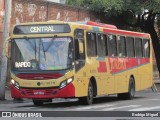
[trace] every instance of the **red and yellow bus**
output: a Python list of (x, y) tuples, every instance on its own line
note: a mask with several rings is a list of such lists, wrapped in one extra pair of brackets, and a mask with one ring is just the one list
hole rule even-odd
[(135, 96), (135, 91), (143, 90), (152, 86), (152, 46), (150, 36), (150, 34), (128, 31), (117, 29), (116, 26), (93, 22), (90, 21), (86, 22), (73, 22), (51, 21), (46, 22), (27, 23), (16, 25), (13, 30), (13, 32), (9, 40), (10, 46), (11, 47), (8, 56), (10, 59), (11, 87), (11, 96), (14, 98), (28, 98), (33, 99), (33, 103), (36, 105), (41, 105), (45, 102), (52, 101), (53, 98), (79, 98), (80, 101), (85, 104), (92, 104), (94, 97), (112, 94), (117, 94), (119, 99), (131, 99)]

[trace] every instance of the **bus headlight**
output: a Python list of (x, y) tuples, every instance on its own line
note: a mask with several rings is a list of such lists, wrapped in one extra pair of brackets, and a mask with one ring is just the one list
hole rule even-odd
[(11, 82), (14, 86), (15, 87), (18, 89), (20, 89), (20, 87), (19, 83), (12, 79)]
[(73, 78), (69, 78), (67, 81), (67, 84), (71, 83), (73, 80)]
[(69, 79), (62, 82), (61, 83), (59, 87), (60, 89), (66, 86), (73, 81), (73, 78), (69, 78)]
[(15, 80), (12, 79), (11, 82), (13, 84), (15, 84)]

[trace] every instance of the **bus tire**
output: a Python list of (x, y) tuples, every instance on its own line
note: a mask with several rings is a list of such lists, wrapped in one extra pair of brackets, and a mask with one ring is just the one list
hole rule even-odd
[(43, 101), (41, 101), (33, 100), (33, 104), (37, 106), (39, 106), (43, 105)]
[(119, 93), (118, 96), (119, 99), (123, 99), (130, 100), (134, 98), (135, 92), (135, 82), (132, 76), (130, 79), (128, 92), (126, 93)]
[(80, 97), (79, 100), (82, 104), (87, 105), (91, 105), (93, 102), (93, 85), (91, 81), (90, 80), (88, 87), (88, 95), (84, 97)]

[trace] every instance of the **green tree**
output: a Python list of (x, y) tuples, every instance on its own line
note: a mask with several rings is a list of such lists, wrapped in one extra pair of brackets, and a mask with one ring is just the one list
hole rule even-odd
[(155, 29), (155, 22), (157, 22), (157, 24), (160, 24), (160, 7), (159, 9), (160, 4), (160, 0), (67, 0), (66, 3), (67, 4), (68, 4), (80, 7), (88, 8), (96, 12), (103, 13), (104, 16), (116, 16), (120, 21), (124, 21), (122, 22), (127, 25), (135, 28), (139, 28), (143, 31), (149, 33), (151, 36), (152, 42), (158, 69), (160, 74), (160, 53), (159, 55), (160, 47), (158, 35)]

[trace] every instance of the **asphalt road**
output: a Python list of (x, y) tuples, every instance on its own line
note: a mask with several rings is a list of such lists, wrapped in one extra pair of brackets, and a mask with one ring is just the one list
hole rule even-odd
[[(22, 101), (14, 101), (10, 98), (6, 101), (0, 101), (0, 111), (2, 112), (6, 111), (19, 112), (42, 112), (50, 114), (53, 118), (47, 118), (47, 120), (53, 119), (59, 120), (63, 119), (67, 120), (71, 120), (75, 118), (79, 120), (87, 119), (88, 120), (104, 120), (108, 119), (111, 120), (143, 120), (144, 118), (142, 119), (142, 116), (134, 117), (125, 116), (125, 118), (121, 117), (122, 114), (126, 114), (126, 115), (131, 112), (132, 113), (138, 112), (141, 113), (144, 111), (148, 113), (152, 113), (156, 114), (156, 113), (160, 115), (160, 92), (154, 92), (150, 89), (147, 89), (147, 90), (136, 92), (135, 98), (132, 100), (119, 100), (116, 95), (111, 95), (103, 97), (95, 98), (94, 100), (94, 104), (89, 106), (81, 105), (78, 101), (77, 99), (54, 99), (51, 103), (47, 103), (42, 106), (34, 106), (31, 100), (27, 99), (25, 99)], [(155, 120), (158, 118), (156, 117), (148, 117), (150, 118), (145, 117), (145, 119), (151, 120)], [(9, 92), (8, 91), (6, 98), (7, 96), (8, 98)], [(81, 112), (85, 113), (85, 115), (81, 113)], [(68, 113), (70, 114), (68, 116), (67, 112)], [(101, 117), (101, 113), (103, 117)], [(16, 118), (17, 120), (20, 118)], [(41, 118), (37, 119), (41, 120)], [(120, 115), (119, 116), (119, 117), (116, 116)], [(67, 116), (69, 117), (64, 117)], [(71, 117), (74, 116), (73, 118)], [(6, 118), (9, 119), (11, 118)]]
[(89, 106), (81, 105), (78, 100), (79, 99), (53, 99), (53, 102), (51, 103), (46, 103), (42, 106), (34, 106), (31, 100), (27, 99), (25, 99), (22, 101), (14, 101), (10, 98), (9, 100), (2, 102), (1, 100), (0, 105), (0, 111), (16, 110), (17, 111), (57, 111), (160, 111), (160, 92), (154, 92), (150, 89), (147, 89), (147, 90), (136, 92), (135, 98), (132, 100), (119, 100), (116, 95), (112, 95), (101, 97), (99, 97), (94, 99), (94, 104)]

